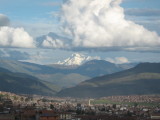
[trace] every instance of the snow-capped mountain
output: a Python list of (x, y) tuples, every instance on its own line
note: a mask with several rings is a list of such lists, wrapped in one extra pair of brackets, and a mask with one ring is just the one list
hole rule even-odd
[(66, 65), (80, 65), (86, 62), (94, 59), (98, 60), (101, 58), (99, 57), (95, 56), (97, 57), (86, 56), (83, 54), (77, 53), (75, 53), (71, 55), (72, 56), (68, 58), (63, 61), (60, 61), (55, 64)]

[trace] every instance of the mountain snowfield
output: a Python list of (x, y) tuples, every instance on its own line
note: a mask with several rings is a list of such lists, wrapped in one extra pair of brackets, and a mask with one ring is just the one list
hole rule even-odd
[[(58, 61), (58, 62), (54, 64), (64, 65), (66, 66), (70, 66), (74, 65), (72, 66), (77, 65), (75, 66), (79, 65), (77, 66), (84, 64), (86, 62), (93, 60), (103, 60), (98, 56), (86, 56), (85, 54), (79, 53), (74, 53), (71, 55), (72, 56), (62, 61)], [(131, 62), (126, 58), (124, 57), (116, 57), (114, 58), (106, 58), (105, 61), (107, 61), (111, 63), (118, 64), (126, 64)]]
[(100, 57), (96, 56), (94, 57), (88, 56), (84, 56), (86, 55), (78, 53), (74, 53), (71, 55), (72, 56), (68, 58), (63, 61), (59, 61), (55, 64), (66, 65), (81, 65), (86, 62), (92, 60), (100, 60)]

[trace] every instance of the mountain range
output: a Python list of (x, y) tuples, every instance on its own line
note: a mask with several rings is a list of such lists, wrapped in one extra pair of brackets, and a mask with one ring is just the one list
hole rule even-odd
[(109, 96), (116, 95), (132, 95), (139, 94), (137, 95), (150, 94), (160, 94), (160, 86), (159, 88), (160, 80), (160, 63), (142, 63), (140, 64), (139, 64), (135, 67), (130, 69), (115, 73), (98, 77), (93, 78), (89, 80), (85, 81), (74, 87), (61, 90), (57, 95), (61, 97), (82, 97), (82, 98), (86, 97), (90, 97), (92, 98)]
[(135, 64), (123, 64), (119, 65), (115, 64), (102, 60), (92, 60), (85, 63), (79, 66), (70, 66), (54, 64), (55, 65), (42, 65), (36, 64), (17, 61), (5, 60), (0, 60), (0, 90), (3, 91), (13, 92), (17, 93), (26, 94), (56, 95), (62, 97), (82, 97), (80, 98), (88, 97), (92, 97), (92, 98), (108, 96), (113, 95), (121, 95), (144, 94), (159, 94), (160, 92), (159, 83), (160, 85), (160, 63), (141, 63), (135, 66)]
[(0, 67), (12, 71), (10, 72), (18, 73), (23, 73), (28, 74), (32, 76), (36, 77), (46, 82), (49, 82), (57, 86), (56, 89), (57, 91), (63, 88), (66, 88), (74, 86), (86, 80), (94, 77), (112, 73), (117, 72), (122, 70), (127, 69), (134, 66), (134, 64), (126, 64), (125, 67), (121, 67), (125, 65), (116, 65), (112, 63), (106, 61), (100, 60), (92, 60), (85, 63), (79, 66), (74, 67), (72, 66), (60, 65), (56, 64), (52, 65), (42, 65), (31, 63), (17, 61), (5, 60), (0, 60)]

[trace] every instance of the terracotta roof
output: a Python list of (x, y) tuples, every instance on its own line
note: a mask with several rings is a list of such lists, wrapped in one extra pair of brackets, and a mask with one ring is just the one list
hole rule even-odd
[(35, 115), (36, 113), (36, 111), (32, 110), (26, 110), (28, 111), (23, 111), (25, 112), (21, 114), (25, 115)]
[(152, 116), (160, 116), (160, 113), (154, 113), (152, 114), (150, 115)]

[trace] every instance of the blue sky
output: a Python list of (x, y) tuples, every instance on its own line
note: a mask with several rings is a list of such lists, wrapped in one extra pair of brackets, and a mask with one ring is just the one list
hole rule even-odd
[[(13, 0), (0, 0), (0, 14), (6, 15), (10, 20), (11, 24), (10, 26), (13, 27), (23, 27), (25, 31), (29, 33), (34, 39), (39, 36), (48, 34), (50, 32), (54, 32), (60, 34), (62, 34), (59, 28), (61, 28), (61, 24), (59, 21), (59, 17), (61, 14), (61, 6), (64, 3), (60, 0)], [(94, 50), (88, 50), (90, 51), (84, 50), (80, 51), (59, 49), (37, 49), (33, 48), (35, 49), (23, 49), (22, 52), (23, 51), (31, 55), (29, 59), (33, 59), (33, 56), (41, 56), (41, 60), (39, 63), (45, 64), (57, 62), (57, 61), (62, 60), (70, 56), (72, 53), (77, 52), (93, 56), (99, 56), (103, 59), (107, 58), (111, 58), (113, 59), (116, 57), (126, 57), (129, 61), (134, 62), (147, 62), (145, 61), (154, 62), (160, 62), (160, 57), (159, 50), (155, 51), (136, 51), (132, 52), (123, 50), (119, 51), (113, 50), (113, 49), (108, 51)], [(122, 4), (121, 2), (121, 8), (122, 6), (125, 10), (125, 18), (132, 21), (137, 24), (142, 25), (147, 29), (151, 31), (155, 31), (156, 33), (160, 35), (160, 0), (123, 0)], [(22, 49), (15, 49), (18, 51), (22, 51), (20, 50)], [(6, 48), (12, 50), (14, 50), (11, 48)], [(38, 51), (41, 52), (37, 55)], [(56, 55), (60, 53), (60, 56)], [(50, 56), (48, 57), (43, 57), (45, 56)], [(156, 49), (159, 49), (159, 45), (158, 48)], [(37, 62), (39, 61), (34, 61)]]
[(24, 21), (29, 22), (37, 18), (41, 19), (46, 18), (44, 19), (49, 19), (49, 15), (48, 14), (53, 11), (59, 11), (60, 7), (59, 4), (60, 6), (60, 1), (54, 0), (53, 1), (49, 0), (33, 0), (35, 1), (31, 0), (16, 0), (12, 1), (8, 0), (1, 0), (0, 9), (2, 13), (8, 15), (10, 18), (11, 19), (15, 21), (17, 20), (20, 21), (20, 20)]
[[(15, 20), (13, 21), (17, 20), (19, 21), (21, 20), (29, 22), (35, 19), (36, 18), (43, 18), (48, 19), (50, 18), (48, 14), (52, 12), (59, 12), (60, 10), (60, 6), (62, 3), (62, 1), (60, 0), (40, 0), (13, 0), (15, 1), (7, 0), (0, 0), (0, 9), (1, 13), (8, 15), (10, 19)], [(124, 0), (121, 6), (125, 8), (138, 8), (143, 9), (141, 8), (152, 9), (160, 9), (160, 1), (158, 0)]]
[(155, 9), (155, 8), (159, 9), (160, 1), (158, 0), (124, 0), (124, 2), (122, 4), (123, 7), (128, 8), (151, 8)]

